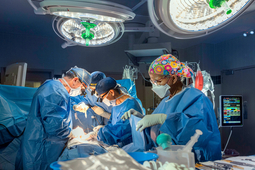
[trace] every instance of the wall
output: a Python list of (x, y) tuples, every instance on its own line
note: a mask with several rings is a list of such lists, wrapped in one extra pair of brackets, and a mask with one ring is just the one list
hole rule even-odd
[[(186, 49), (179, 50), (180, 57), (180, 61), (184, 62), (188, 61), (189, 62), (199, 62), (200, 64), (200, 69), (203, 70), (207, 71), (212, 76), (216, 76), (221, 74), (221, 69), (219, 65), (218, 66), (218, 62), (215, 57), (215, 45), (213, 44), (198, 44), (200, 45), (193, 46)], [(218, 120), (218, 111), (217, 111), (219, 100), (219, 96), (221, 93), (221, 85), (219, 84), (214, 86), (215, 90), (214, 89), (215, 99), (215, 111), (216, 117)]]
[[(255, 108), (254, 104), (255, 100), (255, 91), (253, 90), (255, 82), (254, 74), (255, 70), (255, 67), (253, 68), (242, 70), (236, 70), (233, 75), (228, 75), (222, 74), (223, 83), (222, 84), (222, 94), (225, 95), (233, 94), (242, 95), (243, 97), (243, 102), (246, 102), (247, 112), (247, 119), (244, 119), (244, 123), (243, 127), (237, 127), (233, 128), (233, 132), (232, 136), (228, 145), (228, 148), (236, 149), (242, 155), (254, 155), (255, 151), (255, 146), (254, 142), (255, 138), (255, 134), (253, 133), (255, 130), (254, 122), (255, 118)], [(230, 130), (230, 128), (228, 127), (223, 127), (225, 128), (221, 128), (222, 140), (223, 146), (225, 146)]]
[(124, 65), (128, 64), (128, 59), (124, 52), (128, 47), (126, 37), (122, 37), (122, 39), (116, 43), (111, 45), (110, 44), (111, 48), (107, 47), (95, 48), (86, 48), (78, 46), (68, 47), (62, 50), (61, 45), (64, 41), (57, 37), (53, 37), (33, 36), (11, 33), (0, 33), (1, 38), (0, 45), (0, 50), (1, 52), (0, 57), (1, 61), (0, 63), (0, 67), (4, 67), (10, 64), (17, 62), (28, 62), (28, 68), (47, 69), (53, 69), (55, 74), (62, 74), (62, 70), (67, 70), (76, 65), (84, 68), (91, 72), (97, 70), (104, 70), (104, 72), (117, 72), (122, 73)]
[[(232, 136), (229, 143), (228, 148), (236, 149), (242, 155), (251, 155), (255, 154), (255, 145), (254, 143), (255, 135), (253, 132), (255, 129), (254, 123), (255, 101), (255, 92), (253, 91), (254, 87), (255, 81), (254, 73), (255, 69), (249, 66), (255, 67), (255, 50), (254, 46), (255, 42), (255, 38), (252, 34), (247, 37), (241, 36), (231, 40), (220, 43), (215, 45), (215, 49), (217, 49), (215, 52), (218, 62), (220, 66), (221, 70), (234, 69), (234, 75), (225, 75), (225, 73), (222, 73), (222, 94), (239, 94), (243, 95), (243, 101), (247, 101), (247, 119), (244, 120), (244, 126), (241, 128), (234, 128)], [(222, 140), (223, 147), (225, 146), (229, 132), (229, 128), (221, 128)]]
[[(255, 105), (252, 103), (255, 103), (254, 93), (252, 89), (254, 88), (255, 77), (253, 75), (254, 69), (249, 67), (255, 66), (255, 50), (254, 46), (255, 42), (255, 36), (251, 35), (247, 37), (240, 36), (233, 39), (216, 44), (201, 44), (185, 49), (179, 51), (181, 61), (200, 61), (200, 66), (202, 70), (206, 70), (213, 76), (220, 75), (222, 76), (222, 80), (220, 85), (215, 85), (216, 107), (216, 115), (218, 110), (219, 95), (224, 94), (240, 94), (244, 96), (244, 101), (247, 101), (248, 119), (244, 121), (244, 128), (234, 128), (233, 134), (231, 139), (227, 148), (235, 149), (242, 155), (250, 155), (255, 154), (255, 145), (253, 141), (255, 138), (255, 134), (252, 132), (255, 128), (253, 121), (254, 119)], [(221, 128), (222, 145), (222, 149), (224, 149), (229, 133), (229, 128)], [(221, 70), (227, 70), (231, 69), (235, 70), (233, 75), (229, 75), (221, 74)]]
[(220, 69), (214, 56), (215, 56), (215, 48), (214, 44), (201, 44), (182, 50), (180, 57), (180, 59), (183, 63), (184, 61), (193, 62), (200, 62), (200, 66), (201, 70), (205, 70), (211, 74), (212, 76), (219, 75), (220, 73)]
[(255, 37), (254, 35), (250, 35), (246, 37), (240, 36), (234, 39), (229, 40), (215, 45), (215, 59), (217, 60), (221, 70), (243, 67), (253, 65), (255, 65), (255, 50), (254, 46), (255, 42)]

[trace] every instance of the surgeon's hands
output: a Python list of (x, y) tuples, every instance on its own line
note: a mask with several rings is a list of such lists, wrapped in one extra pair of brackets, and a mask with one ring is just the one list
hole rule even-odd
[(85, 117), (87, 118), (87, 111), (89, 108), (90, 107), (83, 102), (79, 103), (78, 105), (74, 105), (73, 108), (73, 110), (78, 111), (84, 113), (85, 113)]
[(93, 128), (93, 132), (88, 133), (86, 136), (88, 136), (87, 140), (96, 139), (97, 139), (97, 135), (99, 130), (100, 129), (104, 127), (104, 125), (99, 125)]
[(87, 140), (97, 139), (97, 132), (92, 131), (94, 132), (90, 132), (85, 136), (87, 136), (86, 140)]
[(145, 117), (139, 112), (133, 109), (128, 110), (130, 111), (125, 112), (121, 118), (123, 121), (124, 121), (130, 118), (132, 114), (133, 115), (137, 117), (142, 118)]
[(165, 114), (151, 114), (153, 115), (148, 115), (144, 116), (144, 118), (137, 123), (136, 127), (136, 131), (138, 131), (140, 128), (140, 132), (144, 130), (145, 128), (153, 126), (159, 124), (163, 124), (165, 121), (167, 117), (167, 115)]
[(95, 132), (98, 132), (99, 130), (100, 129), (104, 127), (104, 125), (99, 125), (93, 128), (94, 133)]
[(103, 108), (97, 106), (94, 106), (93, 108), (92, 106), (92, 110), (98, 115), (104, 117), (108, 119), (110, 119), (111, 114), (107, 112), (105, 112)]

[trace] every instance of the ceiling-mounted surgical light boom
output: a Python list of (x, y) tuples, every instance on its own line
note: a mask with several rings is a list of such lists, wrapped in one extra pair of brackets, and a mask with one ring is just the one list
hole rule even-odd
[(62, 1), (56, 0), (45, 0), (41, 2), (40, 3), (41, 9), (39, 7), (38, 10), (39, 11), (42, 9), (47, 12), (46, 13), (46, 14), (50, 14), (62, 17), (76, 19), (80, 19), (84, 21), (89, 20), (94, 20), (104, 22), (123, 22), (127, 20), (132, 20), (135, 16), (135, 15), (131, 10), (131, 9), (121, 5), (107, 1), (83, 0), (60, 0)]
[(109, 45), (117, 41), (121, 38), (124, 33), (124, 27), (123, 23), (114, 23), (100, 22), (92, 23), (84, 22), (78, 19), (71, 19), (58, 17), (54, 17), (52, 25), (53, 29), (58, 36), (67, 42), (63, 47), (78, 45), (82, 46), (91, 47), (99, 47)]
[(132, 20), (135, 16), (135, 15), (130, 8), (112, 2), (100, 0), (44, 0), (39, 3), (41, 7), (36, 7), (31, 0), (27, 0), (33, 8), (36, 14), (48, 14), (55, 15), (52, 24), (53, 29), (56, 34), (61, 38), (67, 42), (62, 45), (63, 49), (69, 46), (79, 45), (89, 47), (99, 47), (111, 44), (117, 41), (121, 38), (125, 31), (123, 22), (127, 20)]
[(187, 39), (205, 36), (224, 27), (230, 23), (242, 14), (255, 0), (148, 0), (148, 10), (151, 20), (157, 29), (169, 36), (180, 39)]

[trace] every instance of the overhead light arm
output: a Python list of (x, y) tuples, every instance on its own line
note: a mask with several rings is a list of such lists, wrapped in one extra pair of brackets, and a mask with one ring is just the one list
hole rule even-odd
[(29, 4), (33, 7), (35, 11), (38, 9), (32, 1), (33, 0), (28, 0)]
[(125, 32), (152, 32), (156, 29), (154, 27), (125, 27)]
[(146, 2), (148, 1), (146, 0), (141, 0), (141, 2), (140, 2), (132, 8), (132, 11), (134, 11), (140, 7)]
[[(131, 9), (122, 5), (115, 3), (101, 0), (97, 1), (93, 0), (44, 0), (40, 2), (40, 8), (37, 8), (32, 2), (32, 0), (28, 0), (28, 1), (34, 9), (36, 14), (50, 14), (55, 16), (52, 23), (52, 27), (55, 33), (62, 39), (67, 42), (62, 45), (63, 49), (69, 46), (77, 45), (91, 47), (99, 47), (109, 45), (119, 40), (125, 32), (125, 28), (123, 22), (127, 20), (132, 20), (135, 16)], [(136, 31), (149, 32), (150, 28), (141, 29), (133, 28), (132, 31)]]
[(70, 42), (66, 42), (64, 43), (60, 46), (64, 49), (70, 46), (75, 46), (76, 44)]

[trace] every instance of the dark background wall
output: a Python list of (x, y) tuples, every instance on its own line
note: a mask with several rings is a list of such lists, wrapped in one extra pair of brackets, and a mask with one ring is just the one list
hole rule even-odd
[(62, 70), (67, 70), (76, 65), (80, 67), (86, 68), (88, 71), (103, 70), (106, 72), (122, 72), (124, 64), (128, 64), (128, 60), (124, 52), (124, 50), (128, 49), (128, 46), (126, 37), (123, 37), (118, 43), (112, 44), (110, 48), (108, 46), (97, 48), (86, 48), (78, 46), (70, 47), (63, 49), (61, 48), (61, 44), (65, 42), (56, 36), (51, 37), (39, 36), (32, 36), (28, 34), (2, 33), (0, 33), (1, 40), (0, 41), (0, 57), (1, 61), (0, 63), (0, 67), (4, 67), (10, 64), (17, 62), (27, 62), (28, 68), (45, 69), (53, 69), (56, 75), (62, 74)]
[[(233, 75), (226, 75), (223, 71), (221, 75), (222, 77), (221, 93), (225, 95), (226, 94), (238, 94), (243, 95), (243, 101), (247, 103), (247, 119), (244, 120), (244, 126), (241, 128), (233, 128), (233, 135), (229, 143), (229, 148), (234, 148), (243, 155), (250, 155), (255, 153), (255, 147), (254, 142), (255, 136), (254, 129), (255, 131), (255, 126), (254, 122), (255, 118), (255, 91), (253, 90), (255, 85), (255, 78), (254, 74), (255, 68), (255, 50), (254, 46), (255, 42), (255, 36), (250, 36), (246, 37), (240, 37), (215, 45), (215, 57), (219, 61), (220, 69), (222, 70), (233, 69)], [(226, 143), (229, 130), (230, 129), (224, 128), (221, 129), (222, 139), (222, 144)]]
[[(255, 118), (255, 96), (255, 91), (253, 90), (255, 85), (255, 78), (254, 74), (255, 68), (255, 50), (254, 46), (255, 42), (255, 36), (242, 37), (244, 36), (240, 36), (233, 39), (219, 43), (215, 44), (202, 44), (185, 49), (181, 51), (181, 55), (180, 57), (182, 61), (200, 61), (201, 65), (201, 69), (207, 71), (213, 76), (221, 75), (221, 84), (215, 85), (216, 106), (215, 111), (218, 119), (219, 95), (243, 95), (243, 101), (247, 103), (247, 119), (244, 120), (244, 127), (234, 128), (233, 133), (227, 148), (235, 149), (242, 155), (250, 155), (255, 154), (255, 143), (254, 145), (255, 133), (254, 134), (255, 126), (254, 122)], [(228, 136), (230, 132), (230, 128), (220, 128), (222, 140), (222, 148), (224, 148), (227, 141)], [(233, 70), (233, 75), (226, 75), (223, 70)]]

